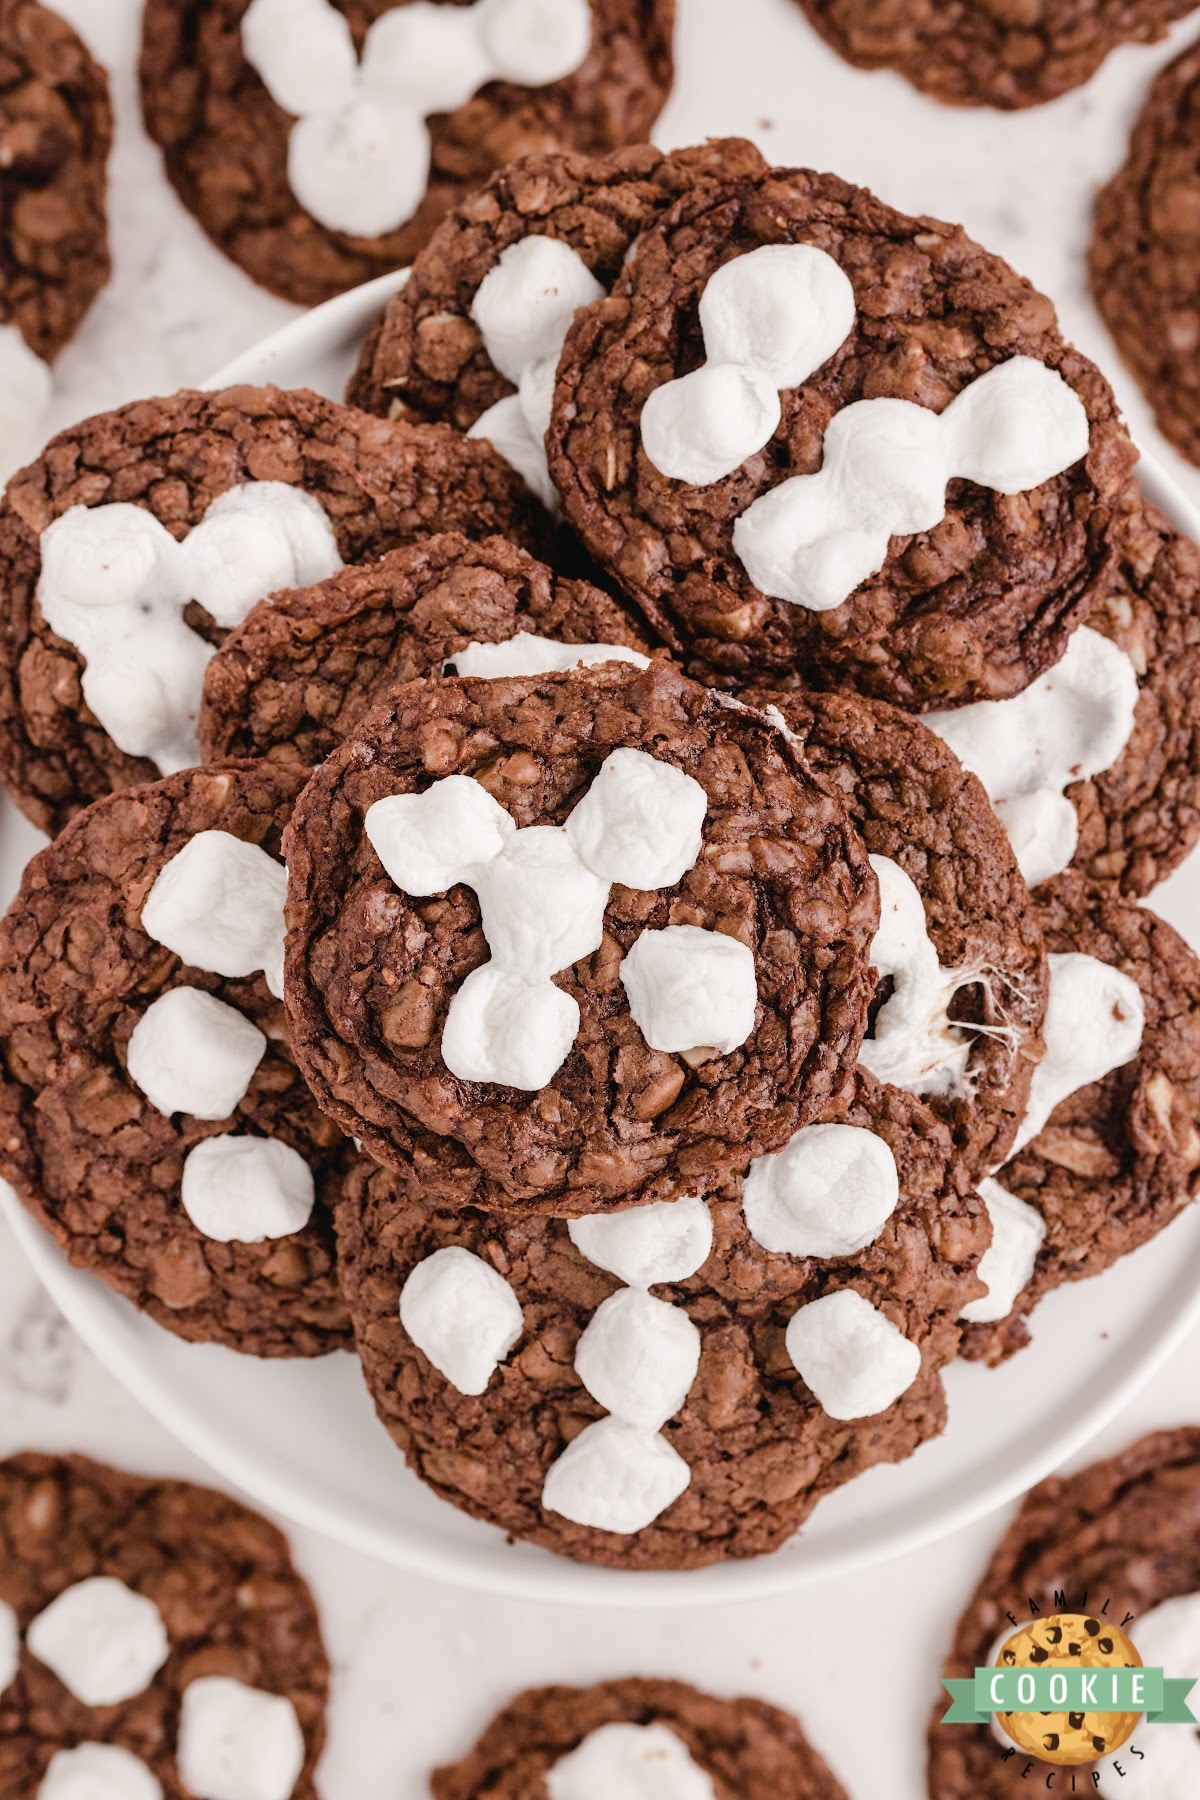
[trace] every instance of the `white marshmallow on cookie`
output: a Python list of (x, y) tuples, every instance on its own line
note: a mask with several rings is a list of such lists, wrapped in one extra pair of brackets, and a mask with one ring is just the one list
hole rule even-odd
[(656, 1722), (645, 1724), (614, 1722), (596, 1728), (546, 1772), (545, 1783), (550, 1800), (678, 1800), (717, 1800), (712, 1778), (695, 1763), (682, 1739), (666, 1725)]
[(842, 1421), (874, 1416), (886, 1410), (910, 1388), (921, 1369), (921, 1352), (885, 1315), (853, 1289), (835, 1290), (799, 1308), (790, 1321), (785, 1338), (788, 1354), (801, 1377), (828, 1416)]
[(491, 679), (573, 670), (611, 661), (624, 662), (640, 668), (649, 667), (650, 658), (626, 645), (598, 643), (586, 644), (563, 643), (521, 630), (500, 643), (473, 642), (446, 660), (453, 674), (463, 677)]
[(315, 1184), (311, 1168), (301, 1154), (279, 1139), (226, 1133), (203, 1140), (186, 1153), (182, 1171), (181, 1202), (185, 1212), (200, 1233), (216, 1242), (259, 1243), (295, 1234), (309, 1223), (315, 1204)]
[(978, 1183), (978, 1192), (985, 1205), (992, 1227), (992, 1239), (978, 1266), (978, 1275), (988, 1292), (962, 1307), (960, 1318), (969, 1323), (994, 1323), (1009, 1317), (1021, 1292), (1031, 1279), (1046, 1232), (1045, 1222), (1038, 1211), (1012, 1194), (993, 1178), (986, 1178)]
[(284, 865), (261, 848), (218, 829), (197, 832), (161, 870), (142, 908), (141, 923), (147, 934), (180, 957), (185, 964), (230, 978), (244, 978), (261, 971), (272, 994), (282, 996), (287, 873)]
[(593, 1214), (569, 1221), (568, 1232), (572, 1243), (586, 1259), (633, 1287), (647, 1288), (654, 1285), (683, 1281), (700, 1270), (712, 1250), (713, 1232), (711, 1214), (703, 1199), (689, 1195), (676, 1201), (664, 1201), (608, 1213)]
[(1073, 952), (1049, 954), (1050, 989), (1042, 1032), (1046, 1052), (1034, 1072), (1027, 1106), (1010, 1157), (1038, 1136), (1061, 1101), (1131, 1061), (1139, 1052), (1145, 1025), (1145, 1002), (1138, 984), (1125, 973), (1087, 954)]
[(119, 1745), (86, 1740), (70, 1748), (57, 1751), (50, 1759), (37, 1791), (36, 1800), (162, 1800), (161, 1784), (151, 1770), (137, 1757)]
[(575, 1368), (585, 1388), (604, 1409), (633, 1426), (658, 1431), (680, 1410), (696, 1378), (701, 1350), (700, 1332), (685, 1311), (638, 1288), (624, 1287), (604, 1301), (586, 1326), (575, 1351)]
[(888, 1145), (870, 1130), (842, 1123), (822, 1123), (800, 1128), (781, 1152), (760, 1156), (752, 1161), (743, 1186), (743, 1210), (749, 1233), (766, 1252), (829, 1259), (853, 1254), (876, 1240), (898, 1204), (900, 1189), (895, 1159)]
[(184, 1690), (180, 1707), (176, 1759), (181, 1781), (197, 1800), (289, 1800), (305, 1762), (305, 1742), (295, 1707), (286, 1696), (266, 1693), (227, 1676), (203, 1676), (191, 1681)]
[(183, 986), (167, 990), (151, 1004), (132, 1032), (125, 1057), (129, 1075), (156, 1108), (166, 1115), (181, 1112), (206, 1121), (228, 1118), (242, 1100), (266, 1049), (267, 1038), (248, 1018), (214, 996), (192, 987)]
[(646, 1528), (685, 1491), (690, 1481), (690, 1468), (661, 1434), (649, 1428), (632, 1425), (614, 1416), (607, 1416), (586, 1426), (551, 1465), (543, 1485), (542, 1502), (546, 1509), (586, 1527), (629, 1536)]
[(120, 1704), (143, 1692), (166, 1661), (170, 1647), (162, 1616), (155, 1602), (110, 1576), (93, 1576), (66, 1588), (35, 1617), (25, 1634), (29, 1652), (48, 1667), (81, 1703), (92, 1708)]
[(929, 935), (921, 894), (905, 871), (894, 860), (871, 853), (869, 859), (880, 889), (880, 925), (871, 945), (870, 960), (880, 979), (892, 979), (894, 991), (878, 1010), (871, 1032), (861, 1046), (859, 1062), (871, 1074), (918, 1096), (965, 1093), (972, 1045), (970, 1028), (950, 1022), (949, 1007), (956, 993), (979, 977), (970, 972), (943, 969)]
[(484, 1393), (494, 1374), (523, 1334), (522, 1308), (509, 1282), (490, 1264), (463, 1247), (451, 1246), (438, 1250), (415, 1266), (400, 1292), (399, 1311), (401, 1322), (412, 1341), (450, 1384), (463, 1394), (476, 1395)]

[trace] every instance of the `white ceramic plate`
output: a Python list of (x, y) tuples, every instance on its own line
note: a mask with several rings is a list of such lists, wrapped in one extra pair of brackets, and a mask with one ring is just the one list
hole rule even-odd
[[(940, 1536), (1000, 1505), (1070, 1457), (1131, 1397), (1200, 1316), (1200, 1208), (1192, 1207), (1164, 1234), (1099, 1279), (1053, 1293), (1037, 1312), (1033, 1346), (997, 1371), (959, 1363), (946, 1373), (951, 1419), (946, 1433), (899, 1467), (877, 1469), (826, 1499), (798, 1538), (771, 1557), (685, 1574), (634, 1574), (587, 1568), (507, 1539), (436, 1499), (409, 1471), (377, 1422), (355, 1361), (348, 1354), (314, 1362), (258, 1362), (217, 1347), (188, 1345), (162, 1331), (93, 1278), (75, 1271), (7, 1192), (0, 1201), (46, 1287), (95, 1353), (165, 1426), (259, 1502), (388, 1562), (432, 1576), (519, 1596), (605, 1605), (689, 1605), (764, 1595), (865, 1567)], [(219, 373), (212, 385), (254, 380), (306, 386), (340, 397), (362, 336), (398, 278), (389, 276), (307, 314)], [(1200, 943), (1200, 856), (1155, 894), (1155, 907)], [(0, 817), (0, 899), (6, 901), (39, 837), (6, 803)], [(1200, 535), (1200, 519), (1158, 469), (1142, 465), (1146, 490), (1189, 532)]]

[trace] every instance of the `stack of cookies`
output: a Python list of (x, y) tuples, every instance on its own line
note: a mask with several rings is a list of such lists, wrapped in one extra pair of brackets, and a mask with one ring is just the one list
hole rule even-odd
[(1141, 902), (1200, 837), (1200, 553), (1140, 496), (1133, 452), (1105, 378), (1061, 338), (1050, 302), (957, 227), (902, 215), (836, 177), (770, 167), (743, 141), (538, 156), (508, 166), (444, 216), (364, 346), (346, 404), (250, 387), (138, 403), (63, 433), (11, 484), (0, 512), (0, 769), (16, 802), (49, 833), (0, 932), (0, 1171), (67, 1253), (180, 1336), (264, 1356), (356, 1349), (382, 1421), (419, 1477), (458, 1508), (563, 1554), (626, 1568), (682, 1568), (776, 1549), (833, 1487), (912, 1452), (946, 1423), (942, 1371), (959, 1353), (996, 1363), (1020, 1348), (1044, 1293), (1105, 1268), (1170, 1222), (1200, 1184), (1200, 962)]

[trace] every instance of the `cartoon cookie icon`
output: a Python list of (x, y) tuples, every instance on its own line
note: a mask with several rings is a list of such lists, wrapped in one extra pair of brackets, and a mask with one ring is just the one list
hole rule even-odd
[[(998, 1666), (1065, 1668), (1075, 1666), (1098, 1669), (1142, 1666), (1142, 1659), (1128, 1636), (1120, 1629), (1094, 1617), (1074, 1614), (1058, 1614), (1028, 1623), (1005, 1640), (993, 1662)], [(1086, 1712), (996, 1713), (997, 1723), (1012, 1741), (1038, 1759), (1055, 1764), (1079, 1766), (1115, 1752), (1130, 1738), (1141, 1716), (1137, 1713)]]

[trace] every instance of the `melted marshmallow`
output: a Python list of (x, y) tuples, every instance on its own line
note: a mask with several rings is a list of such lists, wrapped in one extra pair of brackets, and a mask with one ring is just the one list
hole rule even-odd
[(653, 1522), (688, 1488), (691, 1469), (660, 1433), (609, 1416), (586, 1426), (550, 1467), (543, 1487), (542, 1502), (547, 1509), (587, 1527), (631, 1536)]
[(198, 526), (180, 542), (145, 508), (125, 503), (71, 507), (42, 532), (38, 603), (49, 626), (83, 656), (82, 692), (89, 708), (122, 752), (151, 759), (164, 775), (199, 762), (197, 725), (204, 675), (213, 648), (186, 624), (182, 611), (191, 600), (200, 602), (220, 626), (237, 625), (257, 601), (275, 590), (313, 585), (342, 566), (335, 539), (324, 510), (313, 497), (286, 483), (256, 482), (236, 487), (217, 497)]
[(894, 1157), (886, 1143), (869, 1130), (845, 1124), (828, 1123), (808, 1126), (797, 1131), (782, 1151), (753, 1159), (743, 1187), (743, 1209), (749, 1234), (768, 1252), (823, 1258), (849, 1256), (876, 1240), (899, 1201), (899, 1179)]
[(686, 1196), (677, 1201), (659, 1202), (571, 1220), (567, 1226), (571, 1241), (585, 1258), (629, 1285), (644, 1288), (660, 1284), (681, 1282), (699, 1271), (712, 1251), (713, 1233), (711, 1215), (703, 1199)]
[(162, 1790), (157, 1777), (140, 1759), (118, 1745), (89, 1741), (55, 1753), (51, 1758), (37, 1791), (37, 1800), (161, 1800)]
[(169, 1642), (161, 1614), (154, 1602), (112, 1577), (98, 1576), (82, 1580), (60, 1593), (31, 1623), (25, 1636), (28, 1650), (51, 1670), (82, 1704), (93, 1707), (119, 1704), (143, 1692), (168, 1657)]
[(914, 403), (891, 398), (861, 400), (837, 412), (826, 431), (821, 471), (790, 478), (756, 499), (733, 527), (733, 546), (752, 582), (768, 596), (820, 612), (837, 607), (885, 564), (891, 538), (931, 530), (944, 517), (946, 488), (951, 478), (967, 479), (1006, 495), (1034, 490), (1086, 456), (1090, 431), (1084, 405), (1060, 375), (1032, 358), (1016, 357), (975, 379), (938, 415)]
[(467, 434), (488, 439), (550, 511), (559, 504), (547, 469), (544, 440), (550, 422), (554, 377), (562, 347), (576, 311), (603, 298), (605, 291), (575, 250), (559, 240), (534, 234), (506, 247), (477, 290), (470, 311), (492, 364), (519, 390), (486, 409)]
[(1109, 770), (1121, 756), (1132, 734), (1139, 692), (1137, 675), (1128, 657), (1108, 639), (1086, 626), (1073, 633), (1061, 661), (1013, 698), (924, 715), (924, 723), (942, 737), (966, 768), (980, 779), (1011, 840), (1023, 877), (1033, 887), (1069, 866), (1078, 842), (1078, 817), (1065, 791), (1070, 785)]
[(838, 264), (825, 252), (807, 245), (767, 245), (735, 258), (713, 273), (699, 301), (699, 320), (707, 359), (701, 367), (653, 391), (641, 413), (642, 445), (648, 459), (663, 475), (702, 487), (721, 480), (767, 444), (781, 421), (780, 391), (798, 387), (834, 354), (854, 327), (855, 303), (853, 288)]
[(230, 978), (241, 978), (262, 971), (272, 995), (282, 997), (284, 945), (284, 906), (287, 883), (286, 867), (260, 848), (217, 829), (197, 833), (161, 870), (143, 906), (141, 923), (145, 932), (191, 966)]
[(1091, 956), (1075, 952), (1049, 955), (1050, 989), (1043, 1029), (1045, 1055), (1034, 1071), (1027, 1109), (1010, 1155), (1031, 1142), (1040, 1133), (1061, 1101), (1133, 1060), (1140, 1048), (1145, 1021), (1145, 1004), (1139, 987), (1127, 974)]
[[(1143, 1720), (1137, 1731), (1137, 1745), (1144, 1753), (1144, 1761), (1130, 1756), (1127, 1748), (1097, 1765), (1100, 1776), (1099, 1791), (1105, 1800), (1193, 1800), (1200, 1791), (1200, 1738), (1194, 1728), (1164, 1725)], [(1200, 1593), (1190, 1593), (1171, 1598), (1138, 1618), (1131, 1628), (1136, 1646), (1146, 1667), (1162, 1667), (1169, 1678), (1200, 1678)], [(1120, 1774), (1113, 1765), (1120, 1762)]]
[(126, 1049), (128, 1075), (162, 1114), (184, 1113), (203, 1120), (226, 1119), (243, 1099), (266, 1048), (267, 1038), (250, 1020), (217, 998), (190, 986), (170, 989), (154, 1001), (135, 1027)]
[(653, 1297), (639, 1288), (626, 1287), (613, 1294), (597, 1309), (580, 1338), (575, 1354), (575, 1369), (588, 1392), (607, 1411), (631, 1425), (656, 1432), (681, 1409), (698, 1371), (701, 1347), (700, 1333), (684, 1309)]
[(992, 1241), (979, 1263), (977, 1273), (989, 1291), (961, 1308), (960, 1317), (969, 1323), (992, 1323), (1008, 1317), (1021, 1293), (1032, 1277), (1046, 1230), (1044, 1219), (1038, 1211), (1012, 1194), (992, 1178), (986, 1178), (977, 1185), (992, 1225)]
[(252, 0), (241, 26), (243, 51), (278, 104), (295, 118), (288, 144), (288, 181), (299, 204), (327, 229), (361, 237), (380, 237), (400, 227), (419, 207), (428, 183), (431, 155), (427, 116), (459, 109), (486, 83), (499, 79), (537, 88), (572, 74), (587, 57), (593, 31), (588, 0), (478, 0), (472, 5), (450, 7), (423, 0), (382, 13), (368, 29), (359, 59), (346, 20), (328, 0)]
[(0, 1696), (11, 1683), (18, 1669), (20, 1658), (20, 1631), (17, 1617), (12, 1607), (4, 1601), (0, 1601)]
[(523, 1335), (522, 1308), (509, 1282), (491, 1265), (465, 1248), (455, 1246), (440, 1249), (415, 1266), (400, 1292), (399, 1311), (401, 1322), (412, 1341), (450, 1384), (463, 1394), (477, 1395), (485, 1392), (495, 1372)]
[(497, 801), (469, 777), (449, 776), (420, 793), (388, 796), (367, 809), (365, 831), (388, 874), (402, 890), (422, 898), (463, 882), (475, 890), (492, 959), (471, 973), (451, 1000), (442, 1036), (442, 1061), (463, 1080), (498, 1082), (532, 1092), (549, 1083), (579, 1033), (577, 1002), (553, 984), (552, 977), (599, 948), (610, 885), (615, 881), (644, 889), (675, 884), (698, 857), (707, 798), (701, 785), (677, 769), (639, 750), (613, 751), (564, 826), (518, 828)]
[(715, 1789), (709, 1775), (695, 1763), (683, 1741), (669, 1727), (657, 1722), (641, 1725), (616, 1721), (594, 1730), (547, 1771), (544, 1779), (550, 1800), (652, 1800), (715, 1800)]
[(948, 1007), (964, 981), (959, 973), (942, 969), (929, 936), (921, 895), (907, 874), (891, 859), (872, 854), (869, 859), (880, 886), (880, 924), (871, 946), (870, 959), (880, 979), (892, 978), (894, 990), (876, 1014), (872, 1034), (861, 1046), (859, 1061), (873, 1076), (918, 1095), (964, 1093), (972, 1045), (969, 1036), (949, 1022)]
[(187, 1152), (182, 1170), (181, 1201), (186, 1213), (201, 1234), (217, 1242), (259, 1243), (292, 1235), (307, 1225), (316, 1200), (313, 1173), (301, 1153), (277, 1139), (229, 1134), (205, 1139)]
[(48, 365), (31, 349), (16, 324), (0, 323), (0, 462), (9, 464), (20, 457), (35, 436), (49, 406), (52, 394), (52, 376)]
[(727, 1055), (744, 1043), (753, 1031), (757, 1004), (757, 985), (753, 953), (746, 945), (726, 934), (687, 924), (643, 932), (623, 959), (620, 972), (633, 1018), (651, 1048), (668, 1053)]
[(651, 659), (630, 647), (614, 644), (568, 644), (522, 631), (499, 643), (473, 642), (447, 660), (457, 676), (487, 679), (565, 671), (612, 661), (626, 662), (640, 668), (648, 667)]
[(786, 1347), (793, 1364), (826, 1413), (839, 1421), (878, 1415), (892, 1405), (914, 1383), (921, 1366), (921, 1352), (891, 1321), (853, 1289), (842, 1289), (802, 1306), (793, 1316), (786, 1333)]
[(255, 1689), (225, 1676), (205, 1676), (192, 1681), (184, 1690), (180, 1711), (176, 1760), (182, 1782), (198, 1800), (289, 1800), (305, 1761), (305, 1741), (294, 1706), (288, 1698)]

